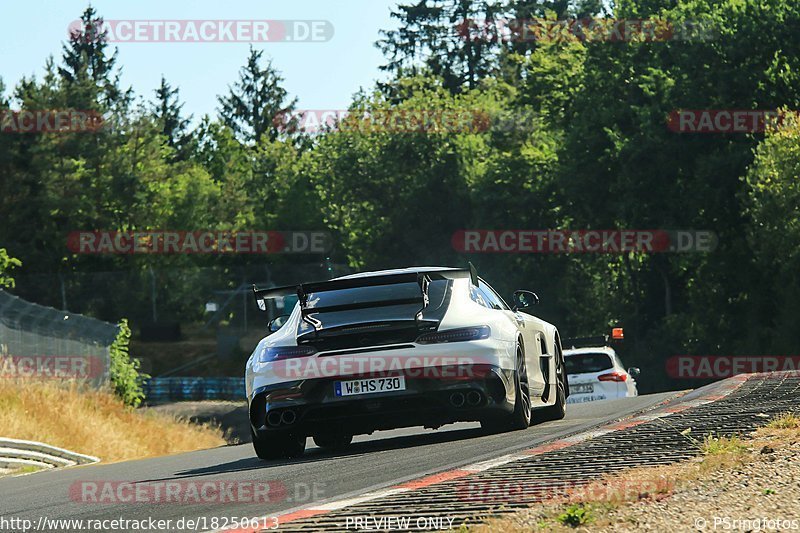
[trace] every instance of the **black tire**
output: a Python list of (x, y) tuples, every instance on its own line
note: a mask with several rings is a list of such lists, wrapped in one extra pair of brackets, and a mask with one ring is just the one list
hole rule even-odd
[(306, 437), (297, 437), (290, 434), (282, 433), (271, 434), (265, 437), (260, 437), (251, 429), (252, 442), (256, 455), (263, 460), (270, 460), (299, 457), (304, 453), (306, 444)]
[(565, 387), (566, 379), (565, 371), (563, 363), (563, 357), (559, 348), (557, 346), (556, 361), (556, 379), (557, 383), (556, 390), (556, 400), (554, 405), (540, 409), (535, 410), (533, 414), (533, 419), (535, 423), (563, 419), (566, 414), (566, 391)]
[(531, 408), (530, 392), (526, 365), (524, 355), (521, 347), (517, 347), (517, 368), (514, 373), (515, 391), (515, 398), (514, 411), (508, 417), (498, 420), (490, 420), (482, 421), (481, 425), (483, 429), (491, 431), (505, 431), (522, 430), (526, 429), (530, 426), (532, 413)]
[(345, 435), (327, 434), (325, 435), (315, 435), (313, 438), (315, 444), (320, 448), (333, 451), (342, 449), (351, 444), (353, 437), (352, 435)]

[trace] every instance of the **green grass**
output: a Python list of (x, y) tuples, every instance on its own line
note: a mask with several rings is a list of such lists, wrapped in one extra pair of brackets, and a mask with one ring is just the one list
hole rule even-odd
[(710, 434), (705, 437), (701, 446), (702, 452), (706, 455), (739, 454), (745, 452), (747, 448), (743, 441), (738, 436), (724, 437), (718, 437)]
[(24, 474), (36, 472), (42, 470), (42, 467), (31, 465), (27, 465), (14, 469), (13, 474)]

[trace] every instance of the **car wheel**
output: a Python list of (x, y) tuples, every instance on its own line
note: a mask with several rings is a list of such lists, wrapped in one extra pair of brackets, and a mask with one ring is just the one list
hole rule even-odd
[(319, 447), (326, 450), (340, 450), (351, 444), (353, 437), (352, 435), (347, 435), (327, 434), (325, 435), (315, 435), (313, 438), (315, 444)]
[(481, 422), (482, 428), (492, 431), (506, 431), (527, 429), (531, 422), (531, 405), (529, 384), (525, 359), (522, 349), (518, 346), (517, 351), (517, 367), (514, 374), (515, 390), (515, 401), (513, 413), (503, 420), (490, 420)]
[(260, 459), (269, 460), (298, 457), (305, 452), (306, 438), (283, 433), (279, 433), (271, 434), (265, 437), (259, 437), (251, 428), (251, 433), (253, 445), (256, 454)]
[(542, 422), (546, 421), (559, 420), (564, 418), (566, 414), (566, 410), (565, 371), (560, 350), (558, 349), (556, 361), (556, 379), (557, 383), (556, 390), (556, 400), (554, 405), (544, 408), (536, 410), (533, 416), (535, 422)]

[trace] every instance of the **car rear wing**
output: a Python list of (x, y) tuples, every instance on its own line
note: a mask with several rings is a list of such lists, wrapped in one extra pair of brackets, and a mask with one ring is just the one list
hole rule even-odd
[[(322, 312), (333, 312), (387, 306), (419, 303), (421, 307), (414, 316), (418, 323), (429, 303), (428, 288), (432, 281), (441, 280), (470, 279), (474, 285), (478, 285), (478, 275), (471, 262), (468, 269), (443, 269), (359, 277), (307, 283), (277, 288), (263, 289), (253, 288), (255, 298), (260, 309), (266, 311), (266, 300), (273, 299), (297, 294), (302, 320), (313, 326), (316, 331), (322, 323), (310, 315)], [(320, 307), (308, 307), (308, 296), (315, 293), (360, 288), (391, 285), (415, 282), (419, 288), (419, 296), (407, 298), (368, 302), (362, 302)]]

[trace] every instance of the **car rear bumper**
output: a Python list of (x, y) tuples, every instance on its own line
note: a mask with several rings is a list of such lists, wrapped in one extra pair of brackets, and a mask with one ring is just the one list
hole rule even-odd
[[(513, 371), (490, 365), (466, 365), (462, 367), (448, 367), (439, 372), (434, 368), (427, 368), (424, 373), (409, 371), (384, 372), (380, 377), (405, 375), (406, 390), (340, 397), (335, 394), (334, 382), (378, 376), (372, 374), (365, 376), (331, 377), (300, 380), (256, 388), (250, 399), (250, 422), (253, 430), (261, 434), (273, 432), (289, 432), (296, 435), (310, 435), (331, 433), (362, 434), (380, 430), (414, 426), (438, 427), (453, 422), (487, 420), (513, 411), (514, 399)], [(282, 423), (276, 423), (280, 415), (286, 414)]]

